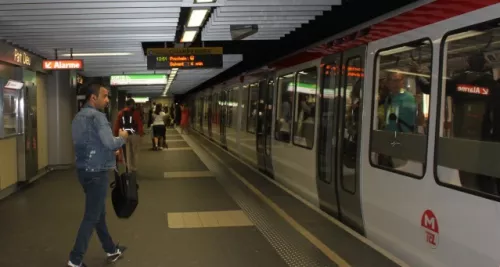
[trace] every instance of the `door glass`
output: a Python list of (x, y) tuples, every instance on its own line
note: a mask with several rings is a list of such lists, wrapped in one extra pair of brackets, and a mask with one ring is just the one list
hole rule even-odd
[(277, 106), (276, 112), (275, 133), (275, 139), (282, 142), (286, 143), (290, 143), (290, 136), (292, 120), (292, 107), (294, 96), (294, 72), (289, 74), (285, 75), (278, 78), (278, 89), (276, 106)]
[(249, 85), (245, 85), (239, 90), (241, 90), (240, 95), (241, 93), (241, 104), (239, 107), (239, 109), (241, 121), (239, 125), (240, 129), (239, 130), (243, 133), (245, 133), (247, 128), (247, 117), (249, 89)]
[(271, 147), (272, 125), (272, 116), (274, 101), (273, 97), (274, 91), (274, 81), (272, 78), (268, 83), (267, 95), (265, 111), (265, 117), (266, 139), (266, 154), (269, 155), (271, 154), (271, 150), (270, 152)]
[(226, 110), (227, 108), (226, 123), (226, 128), (233, 128), (233, 120), (232, 120), (234, 104), (233, 105), (233, 100), (234, 94), (233, 90), (229, 90), (227, 93)]
[(225, 91), (221, 91), (219, 101), (220, 123), (221, 135), (223, 135), (225, 136), (226, 116), (226, 93)]
[(335, 158), (336, 133), (339, 104), (340, 100), (338, 94), (339, 92), (337, 82), (339, 69), (334, 61), (334, 63), (323, 66), (323, 81), (320, 93), (321, 95), (319, 137), (319, 144), (323, 144), (318, 146), (318, 169), (319, 179), (329, 184), (332, 183)]
[(207, 115), (206, 120), (207, 118), (207, 124), (206, 122), (207, 127), (207, 131), (209, 134), (209, 136), (212, 136), (212, 115), (214, 112), (212, 105), (212, 96), (208, 96), (206, 99)]
[(249, 96), (249, 101), (247, 117), (248, 117), (247, 126), (247, 131), (250, 133), (255, 133), (256, 127), (257, 115), (257, 111), (259, 99), (259, 83), (255, 83), (250, 85)]
[(312, 149), (314, 144), (315, 130), (315, 114), (316, 106), (317, 84), (317, 67), (313, 67), (297, 72), (297, 81), (295, 85), (295, 89), (296, 95), (294, 108), (293, 135), (293, 141), (294, 145)]
[(260, 81), (259, 84), (258, 94), (257, 113), (257, 130), (256, 128), (257, 136), (257, 152), (262, 153), (264, 149), (265, 143), (265, 120), (264, 122), (265, 116), (265, 105), (267, 84), (266, 81)]
[(218, 134), (216, 135), (220, 135), (220, 130), (218, 126), (219, 124), (219, 115), (220, 117), (219, 108), (219, 95), (220, 94), (216, 93), (213, 95), (212, 108), (212, 132)]
[(342, 143), (341, 166), (342, 180), (342, 186), (345, 191), (355, 194), (356, 190), (356, 170), (357, 162), (359, 158), (358, 153), (358, 136), (362, 98), (363, 76), (363, 71), (361, 70), (362, 62), (360, 57), (349, 58), (346, 64), (347, 68), (344, 73), (345, 81), (342, 92), (342, 97), (344, 100), (344, 119), (342, 131), (343, 138)]

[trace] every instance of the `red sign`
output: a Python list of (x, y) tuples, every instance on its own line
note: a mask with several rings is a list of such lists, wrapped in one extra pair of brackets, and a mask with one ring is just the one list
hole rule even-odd
[(437, 218), (431, 210), (427, 210), (422, 214), (421, 221), (421, 225), (425, 231), (426, 241), (432, 248), (436, 248), (438, 244), (439, 230), (438, 222)]
[(466, 93), (484, 95), (489, 95), (489, 88), (476, 86), (465, 84), (458, 84), (457, 87), (457, 91)]
[(72, 69), (79, 70), (83, 69), (83, 60), (76, 60), (72, 59), (70, 60), (44, 60), (43, 63), (43, 69), (46, 70), (67, 70)]

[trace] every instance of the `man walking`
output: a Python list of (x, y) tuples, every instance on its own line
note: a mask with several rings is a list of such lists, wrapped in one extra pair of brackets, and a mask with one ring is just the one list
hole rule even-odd
[(126, 248), (115, 244), (109, 234), (105, 218), (105, 204), (110, 171), (116, 168), (116, 153), (126, 142), (128, 135), (126, 131), (120, 130), (119, 137), (114, 137), (107, 119), (102, 111), (108, 104), (108, 90), (99, 84), (93, 84), (87, 88), (85, 104), (75, 117), (72, 123), (72, 135), (76, 159), (76, 166), (78, 178), (85, 194), (85, 210), (83, 219), (80, 226), (74, 246), (71, 252), (67, 267), (84, 267), (83, 258), (94, 230), (95, 229), (109, 261), (114, 262), (120, 257)]
[(138, 155), (140, 148), (141, 137), (144, 135), (144, 131), (143, 122), (141, 116), (140, 110), (136, 108), (135, 101), (131, 98), (126, 101), (126, 107), (118, 113), (117, 118), (115, 122), (113, 131), (114, 135), (118, 135), (120, 129), (127, 131), (129, 134), (126, 144), (126, 158), (128, 167), (130, 171), (137, 171), (137, 166), (136, 164)]

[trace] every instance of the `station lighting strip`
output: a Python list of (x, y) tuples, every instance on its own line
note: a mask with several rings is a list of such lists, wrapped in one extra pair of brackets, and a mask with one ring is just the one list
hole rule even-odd
[(170, 73), (164, 90), (162, 95), (165, 96), (166, 96), (167, 93), (179, 69), (177, 68), (173, 68)]
[[(186, 25), (180, 41), (182, 43), (189, 43), (193, 42), (199, 32), (201, 27), (206, 19), (212, 7), (206, 7), (200, 8), (192, 8), (189, 16), (187, 25)], [(170, 73), (167, 83), (163, 92), (163, 96), (167, 96), (166, 95), (178, 71), (178, 68), (173, 68)], [(214, 3), (218, 0), (194, 0), (194, 4), (201, 4)]]
[[(73, 53), (72, 56), (80, 56), (84, 57), (99, 56), (124, 56), (133, 55), (133, 53)], [(71, 54), (64, 54), (61, 56), (71, 56)]]

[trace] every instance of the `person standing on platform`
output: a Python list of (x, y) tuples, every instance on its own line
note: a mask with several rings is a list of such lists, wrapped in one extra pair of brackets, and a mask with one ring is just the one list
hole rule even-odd
[(125, 144), (129, 134), (123, 130), (119, 130), (118, 137), (114, 137), (108, 121), (103, 112), (104, 108), (109, 104), (108, 90), (99, 84), (92, 84), (87, 89), (85, 96), (86, 103), (73, 119), (72, 126), (72, 133), (76, 162), (77, 176), (85, 194), (85, 209), (83, 219), (80, 225), (74, 246), (69, 256), (68, 267), (84, 267), (83, 258), (94, 230), (95, 229), (109, 262), (114, 262), (121, 257), (126, 248), (114, 243), (109, 233), (105, 218), (106, 210), (105, 205), (110, 173), (116, 166), (116, 159), (117, 151)]
[(118, 135), (119, 130), (123, 129), (129, 132), (129, 137), (126, 143), (126, 158), (128, 167), (130, 171), (137, 171), (137, 159), (140, 148), (141, 138), (144, 134), (143, 122), (141, 117), (140, 110), (136, 108), (135, 100), (131, 99), (126, 100), (126, 107), (119, 112), (116, 119), (113, 132), (115, 136)]
[(189, 120), (189, 110), (187, 106), (188, 105), (182, 104), (180, 107), (181, 118), (180, 120), (181, 134), (186, 133), (188, 132)]
[(166, 116), (165, 112), (163, 112), (161, 104), (157, 104), (155, 110), (153, 114), (153, 125), (152, 123), (154, 138), (154, 151), (158, 151), (163, 149), (163, 145), (162, 147), (163, 141), (165, 134), (166, 129), (165, 122), (165, 116)]

